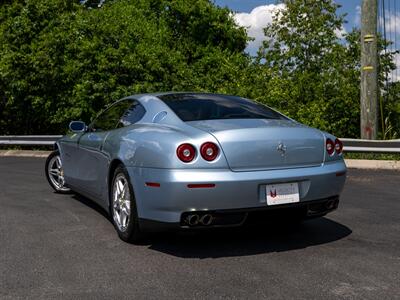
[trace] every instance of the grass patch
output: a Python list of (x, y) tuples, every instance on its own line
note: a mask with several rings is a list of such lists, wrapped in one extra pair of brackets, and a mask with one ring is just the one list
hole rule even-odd
[(376, 160), (392, 160), (399, 161), (400, 159), (400, 153), (386, 154), (388, 153), (344, 153), (344, 158), (347, 159), (357, 159)]

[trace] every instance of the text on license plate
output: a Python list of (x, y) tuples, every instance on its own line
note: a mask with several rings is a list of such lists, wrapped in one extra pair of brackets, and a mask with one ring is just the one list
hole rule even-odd
[(276, 184), (266, 185), (266, 199), (268, 205), (275, 205), (291, 203), (300, 202), (299, 196), (299, 192), (298, 183), (294, 182), (295, 183), (290, 183)]

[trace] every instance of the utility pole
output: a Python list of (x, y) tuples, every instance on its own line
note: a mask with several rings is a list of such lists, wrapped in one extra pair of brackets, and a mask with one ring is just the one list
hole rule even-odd
[(377, 135), (378, 117), (377, 118), (378, 104), (378, 61), (377, 38), (377, 20), (378, 0), (362, 0), (361, 21), (361, 125), (361, 139), (376, 139)]

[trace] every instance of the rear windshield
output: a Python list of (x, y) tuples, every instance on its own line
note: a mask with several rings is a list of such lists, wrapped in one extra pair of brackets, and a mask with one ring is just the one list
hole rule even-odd
[(186, 121), (212, 120), (215, 119), (286, 119), (284, 116), (265, 106), (243, 98), (232, 96), (205, 94), (184, 93), (180, 94), (167, 94), (158, 97), (170, 107), (181, 120)]

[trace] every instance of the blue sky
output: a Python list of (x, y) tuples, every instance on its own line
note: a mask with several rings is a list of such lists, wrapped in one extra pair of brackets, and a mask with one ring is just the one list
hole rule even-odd
[[(255, 7), (268, 4), (276, 4), (277, 0), (215, 0), (215, 3), (220, 6), (227, 6), (234, 11), (239, 12), (243, 12), (250, 13)], [(347, 13), (346, 20), (349, 22), (345, 25), (346, 31), (351, 31), (351, 27), (358, 26), (356, 23), (357, 15), (357, 6), (361, 6), (361, 0), (336, 0), (336, 4), (337, 3), (343, 6), (339, 10), (340, 13)]]
[[(247, 28), (248, 35), (255, 39), (249, 42), (246, 51), (252, 55), (256, 54), (264, 38), (263, 28), (265, 28), (268, 24), (272, 22), (272, 17), (277, 9), (282, 9), (285, 5), (275, 0), (214, 0), (215, 3), (220, 6), (226, 6), (232, 10), (235, 14), (234, 17), (237, 24)], [(337, 13), (342, 14), (347, 14), (346, 18), (347, 22), (342, 29), (336, 32), (338, 37), (342, 37), (346, 32), (350, 32), (353, 27), (358, 27), (360, 20), (360, 4), (361, 0), (336, 0), (336, 2), (342, 6)]]
[[(279, 4), (280, 1), (272, 0), (213, 0), (218, 6), (227, 6), (235, 13), (234, 17), (237, 24), (247, 28), (248, 35), (255, 39), (249, 42), (246, 51), (252, 55), (256, 54), (264, 38), (263, 28), (272, 21), (272, 16), (277, 8), (283, 8), (283, 4)], [(352, 28), (360, 26), (360, 17), (361, 13), (360, 8), (362, 0), (333, 0), (342, 7), (338, 11), (339, 14), (348, 14), (345, 18), (347, 22), (341, 30), (336, 32), (338, 37), (342, 37), (346, 32), (350, 32)], [(398, 29), (400, 22), (400, 10), (397, 9), (396, 12), (390, 10), (390, 5), (394, 6), (395, 1), (400, 2), (400, 0), (385, 0), (386, 6), (386, 26), (388, 37), (393, 43), (390, 47), (390, 50), (400, 50), (400, 33)], [(400, 54), (395, 54), (394, 61), (400, 71)], [(400, 81), (400, 74), (396, 71), (395, 79)]]

